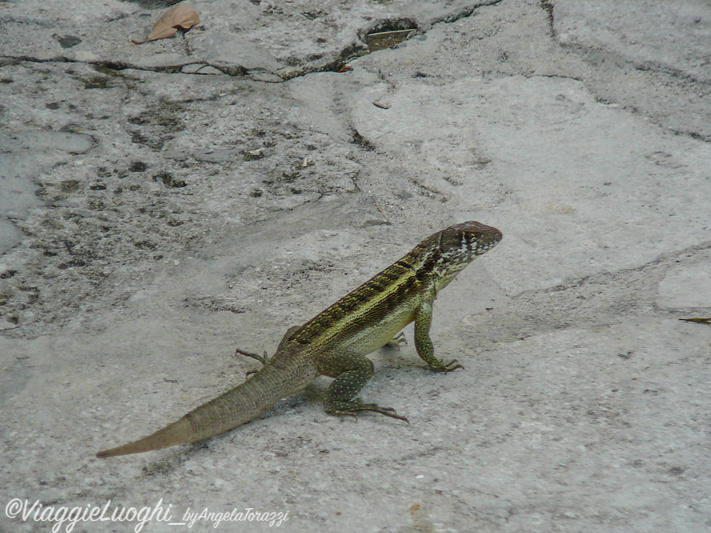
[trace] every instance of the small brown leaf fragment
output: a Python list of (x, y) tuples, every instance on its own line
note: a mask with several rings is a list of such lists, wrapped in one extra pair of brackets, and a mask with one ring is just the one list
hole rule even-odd
[(338, 70), (339, 73), (341, 73), (354, 70), (352, 69), (354, 68), (348, 65), (344, 65), (341, 69)]
[(167, 11), (155, 24), (150, 34), (147, 39), (143, 41), (131, 40), (134, 44), (142, 44), (147, 42), (171, 37), (176, 33), (178, 28), (186, 31), (195, 25), (199, 23), (199, 16), (195, 10), (185, 5), (179, 5)]

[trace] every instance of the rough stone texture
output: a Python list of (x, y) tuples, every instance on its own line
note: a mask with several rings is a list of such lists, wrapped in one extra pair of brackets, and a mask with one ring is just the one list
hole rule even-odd
[[(204, 1), (192, 3), (202, 22), (185, 34), (136, 47), (127, 40), (145, 36), (170, 2), (101, 0), (29, 1), (0, 3), (0, 426), (0, 531), (49, 531), (52, 524), (8, 518), (6, 504), (16, 497), (47, 506), (155, 506), (160, 499), (178, 522), (187, 510), (289, 512), (286, 531), (707, 531), (711, 525), (709, 428), (711, 423), (711, 328), (677, 319), (711, 315), (711, 150), (710, 7), (701, 0), (662, 2), (569, 1), (431, 2)], [(377, 373), (362, 395), (409, 417), (410, 426), (377, 415), (339, 422), (320, 408), (326, 378), (247, 425), (201, 444), (113, 460), (95, 460), (95, 451), (145, 435), (241, 381), (256, 363), (232, 356), (235, 348), (272, 351), (288, 326), (306, 321), (438, 229), (471, 218), (501, 228), (505, 240), (442, 293), (436, 305), (433, 338), (438, 356), (459, 359), (467, 369), (444, 376), (427, 372), (411, 345), (373, 354)], [(368, 33), (414, 28), (397, 47), (378, 50)], [(133, 523), (78, 523), (74, 531), (134, 531)], [(218, 530), (271, 531), (267, 523), (222, 524)], [(146, 531), (180, 530), (155, 521)], [(191, 530), (214, 531), (209, 520)]]
[(190, 4), (200, 15), (201, 23), (191, 30), (188, 38), (156, 42), (147, 47), (133, 45), (131, 40), (143, 41), (162, 12), (153, 15), (141, 6), (152, 7), (177, 4), (175, 1), (123, 2), (118, 0), (77, 2), (69, 10), (66, 2), (47, 3), (42, 0), (10, 2), (5, 19), (6, 29), (0, 39), (0, 45), (10, 58), (79, 62), (118, 67), (134, 67), (158, 71), (182, 69), (191, 72), (208, 66), (228, 74), (248, 75), (255, 79), (276, 81), (314, 71), (340, 68), (347, 59), (366, 53), (368, 49), (365, 37), (368, 33), (394, 29), (414, 29), (424, 31), (438, 22), (455, 20), (469, 15), (482, 5), (495, 4), (500, 0), (469, 1), (465, 0), (418, 2), (405, 1), (369, 2), (365, 0), (308, 0), (287, 2), (249, 1), (234, 2), (209, 0), (197, 1)]

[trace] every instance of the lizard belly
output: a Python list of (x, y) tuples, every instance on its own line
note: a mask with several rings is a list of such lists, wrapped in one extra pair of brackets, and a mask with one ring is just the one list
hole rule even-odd
[(347, 342), (341, 344), (342, 347), (357, 353), (364, 355), (369, 354), (391, 341), (396, 334), (415, 319), (416, 306), (409, 306), (399, 311), (394, 312), (381, 319), (376, 325), (368, 328), (361, 328), (355, 332)]

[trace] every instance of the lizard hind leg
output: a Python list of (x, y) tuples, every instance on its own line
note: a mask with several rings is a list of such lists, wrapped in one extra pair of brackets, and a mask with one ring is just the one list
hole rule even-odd
[(324, 403), (325, 411), (330, 414), (357, 417), (357, 413), (361, 411), (370, 411), (408, 422), (407, 418), (397, 414), (395, 409), (371, 403), (363, 403), (358, 398), (354, 399), (374, 374), (373, 363), (367, 358), (363, 356), (351, 356), (349, 360), (348, 369), (338, 373), (327, 391)]
[[(269, 359), (268, 357), (268, 353), (265, 351), (263, 356), (253, 353), (242, 350), (237, 347), (235, 355), (241, 355), (252, 358), (260, 362), (262, 366), (266, 365)], [(277, 348), (277, 352), (283, 348), (289, 340), (295, 331), (301, 327), (299, 326), (293, 326), (288, 329)], [(257, 370), (253, 370), (246, 372), (246, 378), (259, 371)]]

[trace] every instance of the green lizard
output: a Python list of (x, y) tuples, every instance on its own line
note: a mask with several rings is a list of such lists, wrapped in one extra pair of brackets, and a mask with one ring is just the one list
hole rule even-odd
[(179, 444), (196, 442), (222, 433), (250, 421), (282, 399), (302, 390), (320, 375), (335, 378), (327, 390), (324, 401), (326, 412), (337, 415), (355, 415), (361, 411), (370, 411), (407, 421), (393, 409), (354, 399), (374, 374), (373, 363), (365, 356), (394, 340), (394, 335), (411, 322), (415, 321), (415, 344), (418, 354), (434, 372), (447, 372), (463, 367), (455, 360), (445, 362), (436, 358), (429, 335), (433, 304), (438, 292), (452, 281), (456, 275), (477, 257), (494, 247), (503, 237), (498, 229), (471, 221), (451, 226), (430, 236), (403, 257), (300, 327), (291, 328), (281, 341), (274, 356), (258, 371), (243, 383), (193, 410), (175, 422), (142, 439), (98, 453), (100, 458), (151, 451)]

